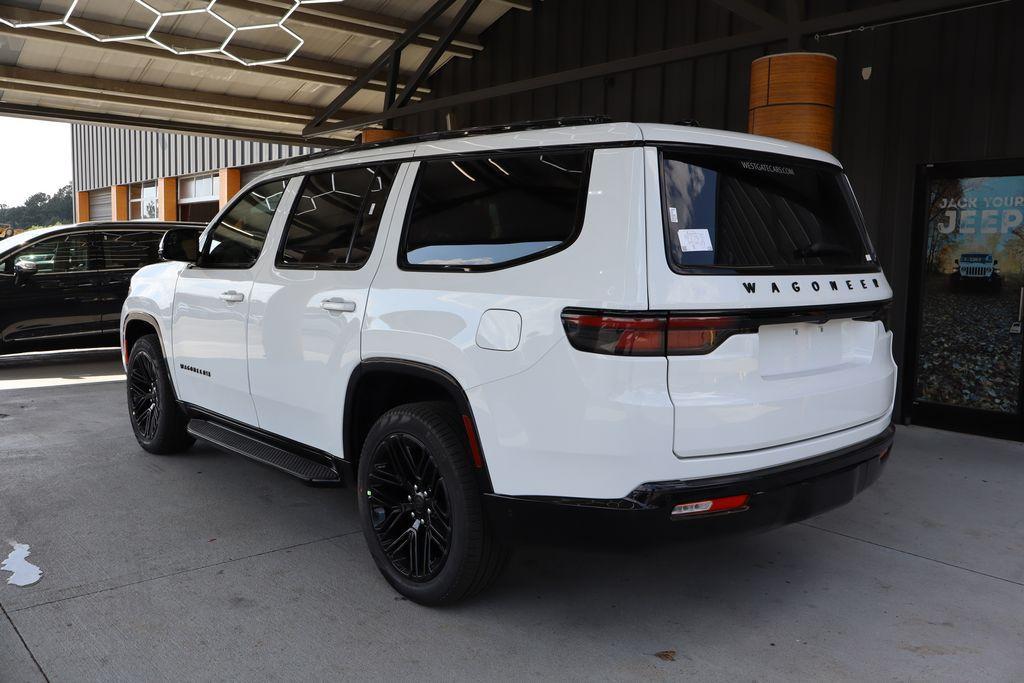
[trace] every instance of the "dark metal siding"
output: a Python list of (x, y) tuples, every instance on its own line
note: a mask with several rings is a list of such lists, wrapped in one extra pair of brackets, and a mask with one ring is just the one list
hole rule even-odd
[[(1024, 156), (1024, 127), (1018, 121), (1024, 106), (1024, 51), (1019, 46), (1020, 27), (1024, 26), (1024, 1), (970, 9), (835, 37), (807, 38), (805, 48), (837, 55), (839, 67), (835, 155), (844, 163), (865, 212), (872, 238), (896, 295), (891, 318), (896, 335), (896, 359), (902, 361), (906, 313), (916, 167), (930, 162)], [(485, 50), (472, 60), (452, 60), (431, 79), (432, 98), (752, 30), (753, 26), (707, 0), (546, 0), (534, 3), (532, 13), (509, 12), (482, 35)], [(746, 131), (750, 61), (765, 54), (788, 51), (784, 42), (549, 88), (402, 119), (396, 127), (415, 132), (444, 129), (450, 114), (451, 128), (579, 114), (605, 114), (616, 120), (671, 122), (694, 119), (707, 127)], [(881, 4), (881, 0), (807, 0), (799, 3), (812, 17)], [(785, 16), (784, 0), (754, 1), (781, 18)], [(864, 67), (873, 68), (868, 80), (861, 75)]]
[(87, 190), (121, 184), (213, 171), (221, 168), (264, 164), (318, 151), (317, 147), (295, 146), (263, 142), (171, 133), (167, 132), (85, 124), (72, 124), (73, 184), (76, 191)]

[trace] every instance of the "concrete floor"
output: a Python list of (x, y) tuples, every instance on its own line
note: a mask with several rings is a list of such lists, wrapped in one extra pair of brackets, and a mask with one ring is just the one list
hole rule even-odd
[[(44, 577), (25, 589), (0, 582), (0, 681), (289, 680), (482, 678), (665, 679), (688, 675), (710, 680), (855, 679), (1024, 680), (1024, 445), (917, 428), (901, 428), (892, 460), (881, 481), (848, 506), (819, 518), (759, 536), (631, 551), (522, 549), (492, 591), (454, 609), (426, 609), (397, 597), (376, 571), (359, 534), (352, 491), (308, 488), (276, 472), (201, 445), (181, 456), (153, 457), (137, 447), (125, 417), (123, 382), (106, 380), (119, 372), (115, 353), (87, 355), (88, 368), (59, 355), (52, 364), (0, 358), (0, 380), (13, 374), (36, 382), (0, 391), (0, 539), (28, 543)], [(55, 377), (76, 380), (46, 386)]]

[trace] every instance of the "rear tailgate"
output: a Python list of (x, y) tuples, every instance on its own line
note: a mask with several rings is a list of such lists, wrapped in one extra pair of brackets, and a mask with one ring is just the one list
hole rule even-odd
[[(729, 162), (690, 160), (689, 168), (674, 169), (676, 188), (662, 186), (664, 157), (657, 149), (648, 148), (648, 187), (661, 187), (661, 196), (647, 194), (649, 310), (666, 312), (688, 330), (706, 324), (714, 343), (691, 355), (669, 352), (667, 383), (675, 413), (674, 453), (681, 458), (726, 454), (769, 448), (834, 433), (889, 416), (895, 393), (896, 370), (891, 353), (891, 336), (877, 312), (892, 293), (863, 234), (848, 234), (863, 227), (851, 194), (849, 208), (836, 209), (848, 187), (839, 170), (812, 166), (808, 172), (798, 164), (756, 156), (746, 161), (739, 150)], [(824, 209), (798, 194), (815, 191), (832, 192)], [(732, 178), (728, 177), (732, 162), (748, 164)], [(680, 197), (678, 182), (695, 196)], [(802, 183), (789, 198), (787, 183)], [(759, 187), (758, 172), (770, 177)], [(850, 216), (822, 215), (846, 210)], [(837, 175), (835, 191), (828, 183)], [(808, 180), (807, 173), (822, 175)]]
[(675, 411), (674, 452), (679, 458), (732, 453), (773, 447), (843, 430), (882, 418), (891, 410), (895, 384), (895, 368), (890, 354), (891, 335), (884, 328), (883, 323), (846, 309), (817, 312), (817, 318), (794, 317), (791, 321), (756, 323), (756, 332), (732, 335), (710, 354), (694, 356), (669, 356), (668, 388)]

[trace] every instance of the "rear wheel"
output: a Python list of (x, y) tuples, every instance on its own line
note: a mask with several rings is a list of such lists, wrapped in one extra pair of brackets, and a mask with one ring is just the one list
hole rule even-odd
[(195, 440), (187, 431), (188, 420), (178, 405), (167, 372), (158, 338), (154, 333), (138, 338), (131, 350), (127, 370), (127, 396), (130, 422), (138, 442), (146, 450), (152, 453), (167, 454), (187, 450)]
[(373, 426), (364, 444), (358, 471), (359, 508), (364, 536), (378, 568), (391, 585), (404, 596), (421, 604), (438, 605), (453, 603), (483, 589), (498, 576), (509, 554), (489, 529), (482, 513), (481, 496), (472, 468), (458, 414), (447, 403), (427, 402), (400, 406), (385, 413)]

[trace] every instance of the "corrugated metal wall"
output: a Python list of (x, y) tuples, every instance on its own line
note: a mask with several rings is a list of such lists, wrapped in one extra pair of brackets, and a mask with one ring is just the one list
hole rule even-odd
[(220, 168), (263, 164), (317, 151), (320, 148), (180, 134), (151, 130), (144, 130), (85, 124), (72, 124), (73, 171), (73, 186), (76, 191), (92, 189), (165, 177), (186, 175), (216, 170)]
[[(901, 362), (906, 315), (916, 170), (922, 163), (1024, 156), (1024, 127), (1018, 121), (1024, 109), (1024, 52), (1019, 45), (1020, 28), (1024, 26), (1024, 3), (1019, 0), (806, 42), (806, 49), (836, 54), (839, 66), (835, 154), (844, 164), (862, 204), (872, 238), (896, 295), (891, 317), (896, 334), (896, 358)], [(431, 79), (432, 98), (756, 29), (708, 0), (546, 0), (534, 3), (532, 13), (510, 12), (481, 36), (485, 50), (472, 60), (452, 60)], [(418, 132), (445, 128), (450, 113), (453, 128), (580, 114), (605, 114), (616, 120), (675, 122), (694, 118), (706, 127), (746, 131), (750, 61), (763, 55), (788, 50), (780, 43), (553, 87), (405, 119), (397, 127)], [(884, 3), (880, 0), (800, 0), (810, 18)], [(785, 16), (784, 0), (756, 2), (779, 17)]]

